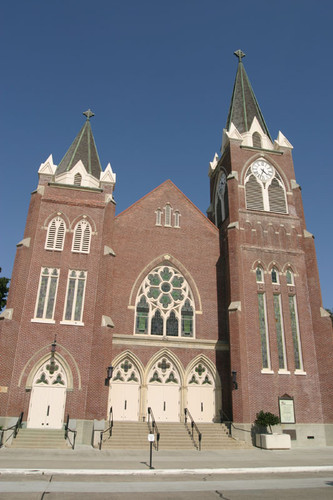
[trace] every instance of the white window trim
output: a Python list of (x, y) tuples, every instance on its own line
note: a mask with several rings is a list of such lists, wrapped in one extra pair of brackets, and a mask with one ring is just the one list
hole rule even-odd
[[(45, 250), (56, 251), (63, 251), (65, 238), (66, 234), (66, 226), (65, 222), (62, 217), (58, 216), (52, 219), (49, 223), (47, 229), (46, 239), (45, 242), (45, 247), (44, 245)], [(54, 238), (53, 240), (53, 244), (52, 246), (48, 246), (48, 242), (50, 234), (51, 226), (54, 221), (56, 225), (58, 220), (59, 222), (60, 220), (59, 226), (55, 228)], [(60, 225), (62, 223), (64, 227), (63, 237), (61, 243), (61, 247), (58, 248), (56, 247), (58, 236)]]
[[(54, 318), (56, 304), (58, 288), (59, 284), (60, 270), (61, 269), (44, 266), (41, 269), (38, 290), (36, 300), (34, 314), (34, 318), (30, 321), (36, 322), (55, 323)], [(51, 270), (57, 269), (58, 273), (56, 287), (54, 297), (54, 302), (52, 314), (52, 318), (44, 318), (46, 312), (48, 303), (50, 286), (51, 282), (52, 274), (49, 274), (47, 286), (45, 296), (45, 301), (43, 309), (43, 317), (37, 317), (37, 313), (41, 287), (43, 274), (43, 269), (53, 269)]]
[[(92, 228), (90, 222), (85, 219), (81, 219), (76, 225), (74, 229), (73, 239), (72, 244), (72, 252), (75, 253), (80, 253), (89, 254), (90, 252), (92, 233)], [(89, 241), (87, 250), (83, 249), (84, 240), (84, 236), (86, 228), (88, 226), (90, 231), (89, 236)], [(81, 235), (79, 245), (79, 249), (75, 248), (77, 241), (77, 232), (78, 228), (81, 224)], [(83, 223), (83, 228), (82, 226)]]
[[(63, 320), (59, 324), (68, 324), (80, 326), (84, 326), (84, 322), (82, 321), (84, 309), (87, 280), (87, 271), (80, 270), (74, 269), (70, 269), (68, 273), (66, 292), (65, 299), (63, 316)], [(73, 319), (69, 320), (65, 319), (66, 312), (67, 306), (67, 302), (69, 289), (70, 279), (75, 279), (75, 285), (73, 297), (73, 301), (71, 313), (72, 318), (75, 313), (75, 308), (77, 297), (77, 293), (78, 283), (80, 279), (82, 280), (84, 279), (78, 277), (74, 278), (70, 276), (73, 271), (77, 273), (85, 272), (84, 286), (82, 298), (81, 316), (79, 321)]]
[[(252, 171), (252, 165), (248, 168), (246, 174), (244, 182), (244, 188), (246, 188), (246, 185), (252, 174), (261, 187), (262, 196), (263, 202), (263, 210), (259, 209), (254, 209), (248, 206), (246, 199), (246, 209), (251, 210), (265, 211), (268, 212), (281, 214), (286, 215), (288, 214), (288, 202), (286, 194), (286, 188), (281, 177), (281, 182), (277, 176), (278, 173), (274, 167), (270, 164), (274, 171), (274, 175), (270, 180), (265, 183), (255, 176)], [(269, 196), (269, 191), (268, 189), (274, 179), (276, 179), (279, 184), (282, 188), (284, 193), (284, 197), (286, 209), (286, 212), (275, 212), (270, 209)], [(246, 189), (245, 192), (246, 194)]]

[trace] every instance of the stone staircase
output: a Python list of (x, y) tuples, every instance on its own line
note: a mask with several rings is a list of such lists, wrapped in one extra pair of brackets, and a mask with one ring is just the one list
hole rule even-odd
[(64, 438), (64, 430), (42, 429), (28, 429), (24, 428), (19, 430), (16, 439), (12, 439), (11, 448), (52, 449), (69, 449), (68, 445)]
[[(102, 445), (102, 450), (113, 449), (149, 449), (148, 434), (148, 427), (147, 423), (131, 422), (120, 422), (116, 421), (114, 424), (111, 439), (106, 432)], [(178, 423), (173, 423), (157, 422), (158, 429), (160, 434), (159, 450), (193, 450), (198, 449), (198, 440), (196, 432), (193, 441), (190, 432), (190, 424)], [(242, 441), (238, 441), (230, 437), (227, 427), (223, 424), (207, 423), (202, 423), (197, 425), (202, 435), (201, 449), (206, 450), (229, 449), (239, 449), (252, 448), (252, 446)]]

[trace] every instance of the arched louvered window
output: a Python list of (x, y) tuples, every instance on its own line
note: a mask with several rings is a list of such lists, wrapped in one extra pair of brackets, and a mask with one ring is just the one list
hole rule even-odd
[(154, 268), (144, 279), (139, 289), (136, 302), (135, 334), (145, 334), (157, 336), (194, 337), (195, 331), (194, 302), (192, 293), (188, 283), (179, 271), (169, 265), (162, 265)]
[(74, 235), (72, 249), (73, 252), (89, 253), (90, 249), (91, 233), (91, 227), (88, 221), (82, 219), (76, 226), (74, 231)]
[(266, 211), (278, 213), (287, 213), (287, 209), (286, 192), (284, 184), (280, 176), (273, 166), (267, 163), (267, 161), (263, 159), (254, 162), (247, 171), (245, 179), (246, 208), (252, 210)]
[(246, 197), (246, 204), (248, 209), (264, 211), (263, 191), (261, 183), (258, 181), (254, 175), (250, 175), (245, 185)]
[(80, 173), (76, 173), (74, 177), (74, 185), (77, 186), (81, 186), (82, 181), (82, 177)]
[(259, 133), (258, 132), (254, 132), (252, 136), (253, 147), (260, 148), (262, 147), (261, 141), (261, 137)]
[(63, 250), (65, 235), (65, 229), (66, 229), (64, 221), (61, 217), (57, 217), (52, 219), (48, 227), (45, 248), (49, 250), (54, 250), (61, 251)]

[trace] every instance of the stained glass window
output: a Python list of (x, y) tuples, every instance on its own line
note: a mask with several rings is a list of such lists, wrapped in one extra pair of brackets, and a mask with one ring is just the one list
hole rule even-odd
[(293, 274), (290, 270), (289, 268), (286, 273), (286, 280), (288, 285), (293, 285), (294, 283), (294, 279)]
[(284, 342), (283, 324), (282, 319), (281, 303), (281, 299), (280, 295), (274, 295), (273, 297), (274, 307), (274, 311), (276, 328), (277, 342), (278, 353), (279, 365), (279, 369), (286, 369), (285, 347)]
[(265, 298), (265, 294), (261, 293), (258, 296), (259, 321), (259, 328), (261, 344), (262, 360), (262, 369), (269, 369), (270, 367), (269, 359), (268, 344), (268, 335), (266, 321), (266, 311)]
[(163, 265), (155, 268), (148, 274), (141, 284), (137, 298), (136, 305), (135, 333), (144, 333), (152, 335), (183, 336), (192, 337), (194, 334), (194, 304), (191, 290), (187, 282), (180, 272), (171, 266), (167, 265)]
[(59, 269), (43, 268), (41, 272), (39, 291), (35, 315), (35, 318), (44, 319), (53, 319), (58, 283), (59, 273)]
[(263, 271), (262, 267), (258, 266), (256, 269), (256, 281), (258, 282), (262, 282), (264, 281), (263, 276)]
[(303, 369), (301, 352), (300, 345), (300, 335), (299, 331), (297, 311), (296, 300), (296, 296), (289, 296), (289, 307), (291, 323), (292, 334), (294, 351), (295, 369), (299, 370)]
[(71, 270), (69, 274), (67, 290), (66, 302), (64, 318), (65, 321), (72, 321), (81, 322), (82, 320), (85, 287), (87, 272), (81, 271)]
[(278, 270), (277, 272), (276, 268), (273, 268), (271, 272), (271, 276), (272, 282), (273, 284), (277, 284), (279, 283), (278, 276)]

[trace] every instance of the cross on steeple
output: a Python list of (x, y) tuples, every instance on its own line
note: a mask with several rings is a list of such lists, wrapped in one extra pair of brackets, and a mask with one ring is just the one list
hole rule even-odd
[(238, 56), (239, 62), (242, 62), (242, 58), (245, 57), (245, 53), (242, 50), (238, 49), (238, 50), (234, 52), (234, 56), (235, 54), (237, 58)]
[(83, 112), (83, 116), (84, 114), (87, 118), (87, 120), (90, 120), (91, 117), (95, 115), (94, 114), (91, 110), (90, 107), (87, 111)]

